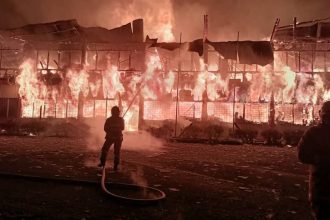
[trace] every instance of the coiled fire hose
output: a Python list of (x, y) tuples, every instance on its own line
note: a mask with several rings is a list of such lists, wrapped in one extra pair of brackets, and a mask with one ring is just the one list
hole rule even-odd
[[(101, 186), (103, 191), (108, 195), (109, 195), (114, 198), (121, 200), (144, 204), (149, 203), (154, 203), (159, 201), (165, 199), (166, 195), (163, 191), (157, 189), (152, 187), (135, 185), (135, 184), (118, 183), (114, 183), (112, 182), (108, 185), (118, 189), (123, 190), (130, 191), (135, 193), (138, 192), (139, 197), (125, 196), (117, 194), (112, 191), (112, 189), (108, 190), (105, 183), (106, 177), (106, 170), (105, 166), (103, 166), (102, 171)], [(140, 86), (136, 93), (133, 97), (126, 110), (122, 116), (124, 118), (127, 113), (134, 102), (136, 98), (142, 89), (146, 84), (145, 82), (145, 78), (142, 78)], [(119, 98), (120, 100), (120, 96), (119, 94)]]
[[(106, 175), (106, 170), (107, 169), (103, 168), (102, 173), (101, 185), (102, 189), (105, 193), (113, 198), (123, 201), (131, 202), (137, 204), (152, 204), (164, 199), (166, 196), (164, 192), (152, 187), (140, 186), (132, 184), (120, 183), (109, 182), (105, 183)], [(49, 177), (30, 175), (23, 174), (13, 173), (0, 172), (0, 178), (5, 178), (24, 179), (32, 181), (45, 182), (50, 182), (64, 184), (94, 185), (98, 182), (87, 180), (77, 179), (54, 177)], [(140, 196), (132, 196), (128, 194), (133, 193)], [(119, 192), (125, 192), (125, 196)], [(117, 193), (113, 192), (114, 189)], [(106, 186), (109, 186), (109, 190)]]
[(117, 199), (131, 202), (144, 204), (149, 203), (154, 203), (159, 201), (165, 199), (166, 195), (164, 192), (158, 189), (151, 187), (135, 185), (135, 184), (117, 183), (113, 183), (107, 184), (113, 188), (116, 188), (122, 190), (130, 191), (136, 193), (138, 193), (138, 197), (127, 196), (120, 195), (113, 192), (111, 188), (108, 190), (105, 183), (106, 175), (106, 169), (104, 166), (102, 172), (101, 184), (102, 190), (108, 195)]

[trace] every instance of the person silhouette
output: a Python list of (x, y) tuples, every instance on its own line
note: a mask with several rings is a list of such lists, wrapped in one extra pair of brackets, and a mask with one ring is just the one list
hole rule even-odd
[(319, 112), (320, 116), (320, 123), (317, 125), (309, 128), (302, 137), (299, 142), (298, 147), (298, 157), (301, 162), (309, 165), (309, 200), (311, 204), (312, 212), (315, 219), (319, 220), (326, 219), (330, 219), (330, 101), (326, 101)]
[(124, 120), (120, 115), (120, 111), (118, 106), (114, 106), (111, 110), (111, 117), (107, 118), (107, 119), (104, 126), (104, 130), (106, 133), (105, 141), (101, 150), (100, 162), (98, 166), (100, 167), (104, 167), (105, 165), (108, 152), (112, 144), (114, 144), (114, 164), (113, 169), (117, 172), (120, 161), (120, 154), (123, 137), (122, 131), (124, 130), (125, 126)]

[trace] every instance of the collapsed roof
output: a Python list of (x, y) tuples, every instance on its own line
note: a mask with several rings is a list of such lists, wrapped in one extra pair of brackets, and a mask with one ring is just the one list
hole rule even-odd
[(294, 25), (290, 25), (279, 27), (275, 31), (273, 39), (274, 41), (278, 41), (289, 42), (293, 40), (302, 41), (329, 41), (330, 39), (330, 18), (329, 18), (324, 19), (297, 23), (295, 28), (294, 29)]
[[(205, 43), (211, 46), (225, 59), (235, 60), (237, 59), (240, 64), (256, 64), (264, 66), (272, 63), (274, 59), (272, 44), (268, 41), (237, 41), (217, 42), (213, 42), (206, 39)], [(157, 47), (169, 50), (174, 50), (181, 47), (185, 47), (188, 43), (188, 51), (197, 52), (201, 57), (203, 54), (203, 39), (198, 39), (191, 42), (185, 42), (181, 44), (176, 42), (166, 43), (157, 43), (157, 39), (150, 39), (147, 35), (146, 43), (150, 42), (150, 47)]]
[(62, 43), (67, 42), (103, 43), (122, 43), (143, 41), (143, 31), (143, 23), (142, 19), (137, 19), (132, 22), (110, 30), (102, 27), (83, 27), (78, 24), (76, 20), (65, 20), (48, 23), (34, 24), (27, 25), (19, 28), (12, 29), (0, 30), (0, 42), (4, 43), (10, 40), (17, 40), (31, 43), (44, 42), (49, 42)]
[[(145, 43), (152, 47), (160, 47), (165, 49), (172, 50), (179, 48), (182, 44), (174, 42), (168, 43), (158, 43), (156, 39), (150, 39), (147, 35), (147, 39), (144, 42), (143, 35), (143, 19), (137, 19), (132, 22), (110, 30), (102, 27), (86, 27), (80, 26), (76, 20), (65, 20), (48, 23), (34, 24), (27, 25), (19, 28), (3, 30), (0, 30), (0, 44), (8, 46), (9, 42), (20, 44), (27, 43), (36, 48), (44, 47), (44, 43), (60, 43), (69, 44), (73, 43), (77, 44), (94, 43), (107, 43), (111, 44), (124, 43)], [(206, 43), (212, 46), (220, 54), (226, 59), (236, 60), (238, 58), (239, 62), (243, 64), (253, 64), (266, 65), (272, 63), (273, 59), (273, 53), (271, 44), (267, 41), (214, 42), (207, 40)], [(203, 39), (198, 39), (184, 44), (188, 45), (189, 51), (197, 52), (201, 56), (203, 53)]]

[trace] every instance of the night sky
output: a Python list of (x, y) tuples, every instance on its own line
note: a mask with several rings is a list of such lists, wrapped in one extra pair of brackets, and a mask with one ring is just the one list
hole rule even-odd
[(209, 16), (209, 38), (212, 40), (235, 40), (238, 30), (242, 39), (262, 39), (270, 35), (276, 18), (279, 17), (281, 21), (280, 25), (285, 25), (291, 23), (295, 15), (299, 21), (303, 21), (329, 17), (330, 1), (326, 0), (216, 0), (166, 0), (162, 1), (146, 0), (74, 0), (0, 0), (0, 28), (11, 28), (21, 26), (30, 23), (49, 22), (57, 20), (72, 19), (77, 19), (79, 23), (84, 26), (102, 26), (108, 28), (113, 28), (123, 24), (127, 23), (136, 18), (145, 18), (145, 34), (157, 35), (157, 32), (153, 30), (157, 24), (170, 21), (173, 26), (173, 32), (177, 41), (181, 31), (184, 40), (191, 40), (201, 37), (203, 26), (203, 14), (207, 13)]

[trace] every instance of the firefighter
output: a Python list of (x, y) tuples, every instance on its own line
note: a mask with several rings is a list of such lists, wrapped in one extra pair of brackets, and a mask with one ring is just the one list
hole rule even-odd
[(124, 120), (120, 115), (120, 111), (118, 106), (114, 106), (111, 110), (111, 117), (107, 118), (107, 119), (104, 126), (104, 130), (106, 133), (105, 141), (102, 148), (101, 152), (100, 161), (99, 167), (104, 167), (109, 149), (113, 143), (114, 145), (114, 170), (117, 172), (120, 161), (120, 155), (121, 145), (123, 140), (123, 136), (122, 132), (124, 129)]
[(309, 164), (309, 201), (310, 201), (314, 217), (318, 220), (323, 219), (330, 219), (330, 101), (326, 101), (323, 105), (320, 111), (320, 123), (316, 126), (310, 127), (305, 133), (301, 139), (298, 145), (298, 156), (300, 161), (305, 164)]

